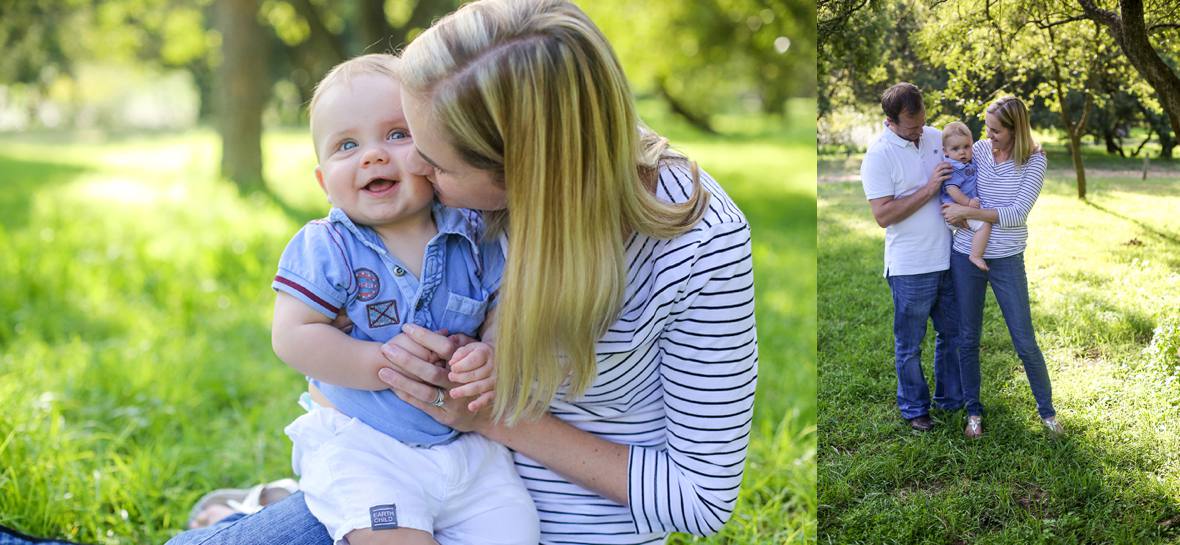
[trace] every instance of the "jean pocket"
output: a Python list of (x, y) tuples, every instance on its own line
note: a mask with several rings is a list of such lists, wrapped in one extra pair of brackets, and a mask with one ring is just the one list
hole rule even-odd
[(475, 338), (481, 325), (485, 318), (488, 304), (487, 294), (477, 298), (468, 297), (451, 291), (448, 295), (446, 308), (441, 326), (447, 329), (451, 333), (461, 333)]

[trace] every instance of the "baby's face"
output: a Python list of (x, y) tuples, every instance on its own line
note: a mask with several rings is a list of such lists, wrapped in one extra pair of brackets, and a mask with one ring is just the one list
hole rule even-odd
[(364, 74), (334, 85), (321, 96), (313, 116), (313, 136), (320, 162), (316, 170), (317, 179), (333, 205), (341, 209), (356, 223), (372, 226), (391, 225), (429, 209), (433, 198), (433, 189), (425, 178), (407, 170), (408, 156), (416, 151), (401, 105), (399, 83), (386, 75)]
[(968, 163), (972, 161), (972, 140), (968, 137), (958, 135), (954, 135), (947, 138), (944, 142), (944, 154), (950, 158), (963, 163)]

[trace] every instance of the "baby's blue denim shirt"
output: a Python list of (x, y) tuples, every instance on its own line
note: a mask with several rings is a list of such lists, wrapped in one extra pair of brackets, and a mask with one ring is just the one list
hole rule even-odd
[(964, 163), (944, 156), (945, 161), (952, 165), (952, 172), (950, 178), (944, 181), (940, 193), (940, 198), (942, 203), (950, 203), (954, 202), (946, 190), (946, 186), (957, 186), (963, 194), (969, 198), (977, 198), (977, 192), (976, 185), (977, 179), (977, 170), (973, 162)]
[[(425, 247), (421, 279), (415, 277), (404, 264), (389, 253), (379, 235), (371, 228), (353, 223), (343, 211), (334, 207), (326, 218), (309, 222), (293, 238), (284, 250), (272, 288), (294, 297), (331, 319), (343, 309), (355, 325), (350, 336), (365, 341), (386, 342), (401, 332), (402, 324), (411, 323), (433, 330), (443, 329), (476, 337), (498, 287), (504, 268), (504, 255), (497, 241), (481, 242), (483, 223), (479, 212), (445, 207), (435, 202), (432, 210), (439, 233)], [(459, 433), (398, 398), (391, 390), (365, 391), (332, 385), (309, 378), (340, 411), (405, 443), (416, 446), (429, 446), (453, 440)]]

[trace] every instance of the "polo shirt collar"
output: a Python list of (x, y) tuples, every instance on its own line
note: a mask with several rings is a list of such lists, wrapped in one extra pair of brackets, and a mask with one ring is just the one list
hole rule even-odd
[[(911, 145), (916, 148), (920, 148), (921, 140), (916, 143), (902, 138), (899, 136), (889, 128), (886, 122), (882, 122), (884, 129), (883, 138), (887, 141), (899, 147), (905, 147)], [(923, 136), (925, 132), (923, 127)]]

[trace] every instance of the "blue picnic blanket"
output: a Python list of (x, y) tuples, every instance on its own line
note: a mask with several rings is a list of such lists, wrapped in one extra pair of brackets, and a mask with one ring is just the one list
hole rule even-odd
[(0, 545), (28, 545), (32, 544), (53, 545), (81, 545), (75, 542), (52, 540), (32, 537), (2, 525), (0, 525)]

